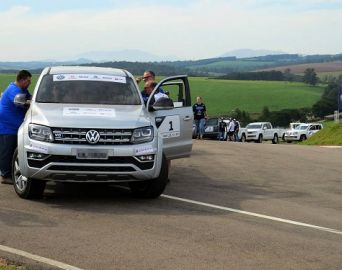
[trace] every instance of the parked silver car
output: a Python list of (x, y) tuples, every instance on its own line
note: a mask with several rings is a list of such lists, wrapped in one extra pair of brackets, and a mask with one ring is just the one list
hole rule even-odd
[[(33, 198), (42, 196), (47, 181), (74, 182), (95, 182), (112, 183), (127, 182), (135, 195), (150, 198), (158, 197), (163, 191), (168, 181), (168, 160), (189, 157), (192, 149), (192, 112), (190, 92), (187, 76), (183, 75), (166, 78), (157, 85), (145, 105), (134, 78), (128, 71), (117, 69), (93, 67), (47, 67), (42, 71), (34, 91), (31, 104), (24, 121), (18, 132), (18, 148), (13, 159), (13, 176), (15, 192), (22, 198)], [(173, 101), (165, 97), (154, 102), (154, 95), (161, 86), (170, 92), (170, 98), (175, 97)], [(23, 96), (16, 96), (17, 106), (27, 103)]]

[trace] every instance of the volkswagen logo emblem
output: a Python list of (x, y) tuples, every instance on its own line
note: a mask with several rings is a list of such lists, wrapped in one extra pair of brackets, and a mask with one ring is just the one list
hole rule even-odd
[(59, 74), (56, 78), (59, 80), (63, 80), (65, 77), (65, 76), (60, 74), (60, 76)]
[(100, 139), (100, 135), (98, 131), (94, 130), (89, 130), (86, 134), (86, 139), (88, 143), (92, 144), (96, 144)]

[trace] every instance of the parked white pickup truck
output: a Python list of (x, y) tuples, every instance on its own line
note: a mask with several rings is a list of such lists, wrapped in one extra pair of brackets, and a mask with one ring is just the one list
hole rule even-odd
[(296, 141), (302, 141), (307, 139), (319, 131), (323, 128), (323, 125), (320, 123), (312, 123), (308, 124), (301, 124), (294, 129), (290, 130), (285, 133), (285, 141), (289, 142)]
[(279, 137), (282, 131), (279, 129), (273, 129), (272, 124), (269, 122), (254, 122), (256, 123), (251, 123), (246, 126), (246, 128), (241, 131), (240, 137), (242, 142), (249, 141), (254, 141), (260, 143), (263, 141), (272, 140), (272, 144), (277, 144), (279, 141)]

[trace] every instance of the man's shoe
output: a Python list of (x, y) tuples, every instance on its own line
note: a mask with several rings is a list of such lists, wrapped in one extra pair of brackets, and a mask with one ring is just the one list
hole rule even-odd
[(7, 177), (2, 177), (1, 175), (1, 183), (4, 184), (13, 184), (13, 182), (11, 178)]

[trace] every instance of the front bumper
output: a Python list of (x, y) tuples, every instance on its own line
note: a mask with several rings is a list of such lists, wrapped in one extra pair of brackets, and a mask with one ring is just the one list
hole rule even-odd
[[(69, 182), (126, 182), (152, 179), (158, 177), (160, 171), (162, 158), (162, 140), (156, 137), (151, 143), (132, 145), (77, 145), (48, 143), (35, 141), (26, 137), (24, 145), (18, 147), (19, 163), (22, 175), (27, 177), (36, 179)], [(79, 157), (78, 153), (84, 151), (90, 151), (97, 151), (104, 152), (108, 154), (107, 158), (85, 159)], [(153, 160), (147, 160), (143, 161), (138, 158), (141, 156), (148, 156), (153, 156)], [(39, 158), (37, 158), (37, 153), (40, 153)]]
[(299, 139), (300, 141), (299, 136), (295, 135), (285, 135), (284, 137), (286, 142), (287, 141), (299, 141)]
[(248, 134), (247, 133), (246, 140), (257, 140), (258, 138), (258, 134)]

